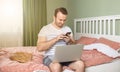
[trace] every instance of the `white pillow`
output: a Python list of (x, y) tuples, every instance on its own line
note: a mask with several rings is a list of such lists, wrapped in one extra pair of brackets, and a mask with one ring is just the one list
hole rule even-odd
[(84, 50), (91, 50), (95, 49), (104, 54), (110, 57), (115, 58), (119, 56), (120, 56), (120, 53), (119, 55), (118, 51), (115, 50), (109, 46), (101, 43), (95, 43), (93, 44), (85, 45), (84, 48)]

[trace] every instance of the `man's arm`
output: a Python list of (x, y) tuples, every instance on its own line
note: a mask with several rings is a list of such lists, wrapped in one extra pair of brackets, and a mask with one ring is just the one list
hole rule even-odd
[(73, 37), (70, 37), (70, 41), (67, 43), (72, 44), (76, 44), (76, 42)]
[(47, 42), (47, 38), (45, 37), (39, 36), (38, 38), (37, 45), (37, 49), (40, 51), (45, 51), (49, 49), (50, 47), (51, 49), (51, 46), (55, 44), (57, 42), (57, 38), (52, 39), (48, 41)]
[(59, 35), (56, 37), (48, 41), (47, 42), (47, 38), (43, 36), (39, 36), (38, 38), (37, 45), (37, 49), (40, 51), (45, 51), (52, 47), (56, 42), (62, 39), (64, 39), (64, 35), (62, 34), (60, 35)]
[(76, 44), (76, 42), (73, 37), (70, 37), (70, 39), (68, 43), (69, 44)]

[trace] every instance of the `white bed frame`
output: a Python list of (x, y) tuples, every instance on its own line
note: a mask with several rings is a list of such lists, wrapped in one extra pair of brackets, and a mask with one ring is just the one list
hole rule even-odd
[[(74, 33), (75, 39), (79, 39), (81, 36), (94, 37), (98, 38), (100, 37), (104, 37), (111, 40), (115, 41), (120, 42), (120, 36), (116, 35), (116, 29), (115, 31), (118, 19), (120, 22), (120, 15), (114, 15), (112, 16), (104, 16), (96, 17), (82, 18), (74, 19)], [(120, 67), (119, 69), (120, 65), (120, 59), (115, 61), (114, 61), (110, 63), (103, 64), (95, 66), (93, 66), (86, 68), (86, 71), (84, 72), (120, 72)]]

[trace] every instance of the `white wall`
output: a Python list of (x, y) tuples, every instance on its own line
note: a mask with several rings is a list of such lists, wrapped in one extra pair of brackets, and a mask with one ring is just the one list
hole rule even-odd
[(0, 47), (11, 46), (21, 46), (22, 44), (22, 35), (23, 33), (22, 34), (23, 27), (22, 29), (23, 25), (22, 27), (23, 23), (23, 13), (22, 4), (22, 0), (0, 0)]

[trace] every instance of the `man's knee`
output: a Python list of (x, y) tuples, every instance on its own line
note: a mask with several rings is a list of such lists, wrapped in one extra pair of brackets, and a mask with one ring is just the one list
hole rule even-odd
[(76, 63), (79, 67), (83, 67), (84, 69), (85, 65), (83, 61), (76, 61)]
[(52, 63), (50, 64), (50, 68), (55, 69), (60, 69), (61, 67), (61, 65), (60, 64), (56, 62), (57, 63)]

